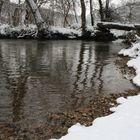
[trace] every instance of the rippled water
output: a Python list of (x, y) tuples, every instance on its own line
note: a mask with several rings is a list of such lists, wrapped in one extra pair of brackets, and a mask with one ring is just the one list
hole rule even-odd
[(95, 96), (99, 94), (107, 94), (124, 92), (129, 88), (134, 88), (128, 80), (123, 78), (122, 74), (118, 67), (114, 63), (117, 57), (117, 52), (125, 46), (121, 42), (108, 43), (102, 43), (82, 41), (39, 41), (31, 40), (33, 41), (25, 40), (0, 40), (0, 122), (11, 122), (26, 121), (31, 124), (36, 123), (42, 123), (46, 122), (46, 114), (49, 112), (62, 112), (67, 110), (71, 110), (77, 108), (86, 104)]

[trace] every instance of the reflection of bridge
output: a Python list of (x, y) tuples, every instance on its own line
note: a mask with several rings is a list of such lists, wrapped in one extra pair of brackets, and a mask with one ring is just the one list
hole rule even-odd
[(101, 23), (97, 23), (97, 27), (101, 30), (106, 29), (111, 29), (124, 30), (128, 31), (135, 30), (139, 31), (140, 29), (140, 24), (124, 24), (109, 22), (99, 22)]

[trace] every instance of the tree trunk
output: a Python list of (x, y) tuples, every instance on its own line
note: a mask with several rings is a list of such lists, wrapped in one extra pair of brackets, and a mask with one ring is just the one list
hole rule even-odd
[(100, 6), (99, 10), (101, 21), (104, 21), (104, 17), (103, 6), (102, 0), (98, 0), (99, 2), (99, 8)]
[(18, 0), (18, 4), (20, 5), (21, 4), (21, 0)]
[(42, 17), (36, 4), (34, 1), (35, 0), (26, 0), (27, 3), (30, 8), (31, 11), (34, 17), (36, 24), (38, 28), (39, 33), (41, 30), (41, 32), (44, 31), (42, 32), (46, 31), (44, 32), (48, 31), (48, 27), (46, 22), (45, 21)]
[(0, 23), (1, 21), (1, 13), (4, 2), (3, 0), (0, 0)]
[(93, 2), (94, 1), (90, 0), (90, 11), (91, 21), (91, 25), (94, 26), (94, 21), (93, 8)]
[(0, 0), (0, 12), (1, 14), (3, 3), (4, 5), (4, 1), (2, 0)]
[(73, 4), (73, 9), (76, 22), (77, 24), (78, 22), (78, 21), (76, 9), (75, 1), (73, 0), (72, 0)]
[(18, 26), (20, 22), (20, 10), (22, 10), (18, 7), (19, 8), (15, 8), (14, 14), (12, 18), (13, 18), (13, 24), (14, 26)]
[[(131, 25), (117, 23), (113, 23), (109, 22), (111, 23), (105, 22), (100, 22), (102, 23), (97, 23), (97, 27), (99, 27), (99, 29), (115, 29), (129, 31), (137, 29), (136, 28), (135, 26), (134, 28), (134, 25), (129, 24)], [(137, 27), (138, 27), (138, 26), (137, 25)]]
[(84, 0), (80, 0), (81, 4), (81, 15), (82, 29), (82, 36), (84, 36), (86, 32), (86, 9)]
[(106, 6), (105, 13), (105, 17), (106, 19), (104, 20), (109, 21), (109, 5), (110, 1), (109, 3), (110, 0), (106, 0)]

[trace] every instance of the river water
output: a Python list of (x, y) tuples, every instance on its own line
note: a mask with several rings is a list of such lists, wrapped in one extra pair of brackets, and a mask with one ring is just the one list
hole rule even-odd
[(25, 40), (0, 40), (0, 122), (26, 122), (30, 125), (37, 125), (42, 124), (47, 122), (46, 115), (49, 113), (55, 113), (72, 110), (79, 107), (83, 106), (89, 103), (91, 99), (100, 94), (115, 94), (124, 92), (130, 88), (134, 88), (128, 79), (124, 78), (122, 72), (119, 68), (115, 63), (115, 61), (117, 58), (117, 54), (120, 49), (126, 47), (123, 43), (119, 42), (112, 42), (108, 43), (81, 41), (47, 41)]

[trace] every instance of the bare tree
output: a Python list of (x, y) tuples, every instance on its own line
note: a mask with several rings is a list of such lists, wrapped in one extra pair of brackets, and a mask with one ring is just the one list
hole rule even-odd
[(85, 1), (84, 0), (80, 0), (81, 4), (81, 20), (82, 24), (81, 22), (82, 26), (82, 35), (84, 36), (86, 32), (86, 10)]
[(93, 8), (93, 0), (90, 0), (90, 13), (91, 21), (91, 25), (94, 26), (94, 21)]
[(2, 7), (4, 3), (4, 0), (0, 0), (0, 22), (1, 20), (1, 15)]
[(99, 10), (101, 21), (104, 21), (104, 13), (103, 4), (102, 0), (98, 0), (99, 4)]
[(22, 12), (21, 1), (22, 0), (18, 0), (18, 6), (15, 8), (14, 13), (12, 17), (13, 21), (13, 25), (16, 26), (18, 26), (20, 24), (20, 20), (21, 18), (20, 17)]
[(30, 8), (31, 11), (34, 17), (36, 24), (38, 28), (39, 33), (41, 31), (42, 32), (43, 31), (47, 31), (48, 30), (48, 26), (44, 19), (43, 19), (37, 6), (35, 2), (33, 1), (35, 0), (26, 0), (27, 3)]
[(106, 0), (105, 15), (105, 20), (108, 21), (109, 21), (109, 8), (110, 0)]
[(46, 3), (50, 3), (54, 1), (55, 0), (36, 0), (36, 3), (38, 7), (39, 8), (46, 4)]
[(53, 25), (54, 15), (55, 12), (58, 13), (62, 14), (63, 22), (63, 27), (67, 27), (65, 26), (70, 25), (69, 20), (70, 13), (72, 15), (74, 15), (76, 21), (78, 24), (78, 18), (76, 8), (77, 8), (77, 4), (78, 0), (37, 0), (37, 4), (39, 8), (40, 7), (44, 5), (49, 5), (49, 10), (48, 8), (49, 14), (48, 13), (49, 17), (52, 17), (48, 19), (50, 20), (48, 21), (52, 24), (50, 25)]
[(129, 9), (129, 12), (127, 18), (128, 18), (128, 22), (131, 23), (132, 21), (133, 15), (133, 11), (132, 13), (135, 3), (137, 2), (134, 0), (132, 0), (128, 2), (127, 1), (126, 5)]
[(76, 1), (74, 0), (72, 0), (73, 5), (73, 9), (76, 22), (77, 23), (78, 23), (78, 19), (76, 9)]
[(64, 3), (62, 4), (64, 17), (64, 24), (63, 24), (65, 28), (67, 23), (69, 25), (67, 18), (69, 14), (71, 7), (71, 1), (69, 0), (64, 0)]
[(68, 25), (69, 25), (68, 17), (70, 13), (73, 9), (73, 0), (55, 0), (55, 4), (56, 10), (63, 14), (63, 18), (64, 18), (63, 22), (63, 26), (66, 27)]

